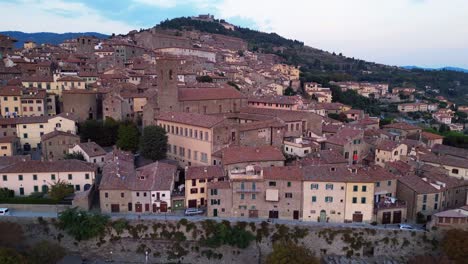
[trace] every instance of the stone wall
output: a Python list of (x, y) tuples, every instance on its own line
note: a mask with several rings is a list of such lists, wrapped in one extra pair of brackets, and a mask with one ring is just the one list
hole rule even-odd
[(375, 258), (387, 257), (403, 263), (409, 256), (420, 255), (437, 254), (440, 235), (437, 231), (428, 232), (414, 231), (340, 227), (336, 226), (310, 225), (303, 225), (289, 226), (265, 223), (231, 223), (231, 227), (236, 225), (252, 233), (256, 238), (247, 248), (242, 249), (225, 245), (215, 248), (206, 247), (199, 241), (209, 233), (207, 226), (199, 222), (134, 220), (129, 222), (129, 226), (119, 231), (109, 226), (106, 236), (86, 241), (75, 241), (63, 231), (56, 228), (54, 224), (55, 219), (20, 218), (10, 217), (0, 217), (0, 221), (10, 221), (20, 224), (23, 228), (25, 240), (31, 244), (44, 239), (58, 242), (71, 253), (80, 254), (83, 258), (94, 259), (137, 262), (145, 260), (145, 251), (149, 251), (149, 263), (164, 263), (168, 262), (193, 263), (264, 263), (267, 255), (272, 251), (273, 241), (288, 238), (310, 249), (318, 257), (326, 255), (334, 255)]

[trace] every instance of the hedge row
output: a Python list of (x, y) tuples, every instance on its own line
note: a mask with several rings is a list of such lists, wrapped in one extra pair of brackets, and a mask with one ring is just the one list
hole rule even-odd
[(1, 203), (8, 204), (57, 204), (57, 201), (52, 199), (45, 198), (27, 197), (15, 197), (13, 198), (6, 198), (0, 199), (0, 205)]

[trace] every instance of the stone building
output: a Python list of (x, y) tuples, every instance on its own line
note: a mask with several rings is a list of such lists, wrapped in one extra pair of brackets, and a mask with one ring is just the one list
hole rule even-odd
[(207, 185), (212, 182), (223, 181), (225, 176), (222, 166), (191, 166), (186, 168), (185, 181), (185, 204), (186, 208), (194, 208), (202, 206), (206, 206), (208, 201), (207, 199), (208, 191)]
[(64, 112), (74, 113), (77, 117), (79, 121), (84, 121), (90, 119), (98, 119), (102, 118), (102, 96), (99, 92), (91, 91), (92, 90), (72, 89), (74, 90), (63, 91), (62, 96), (63, 108), (62, 108)]
[(46, 160), (59, 160), (63, 159), (68, 152), (69, 148), (75, 144), (78, 144), (80, 141), (80, 137), (76, 135), (69, 132), (55, 130), (51, 132), (41, 136), (42, 154), (42, 158)]
[(176, 166), (161, 162), (155, 162), (139, 168), (135, 168), (133, 154), (116, 150), (108, 154), (106, 158), (106, 162), (103, 168), (103, 174), (99, 189), (101, 212), (106, 213), (149, 213), (166, 212), (172, 210), (171, 197), (174, 188), (174, 180), (178, 175), (178, 171)]

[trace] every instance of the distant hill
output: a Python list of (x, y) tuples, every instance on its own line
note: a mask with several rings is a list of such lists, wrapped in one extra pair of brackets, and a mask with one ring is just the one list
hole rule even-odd
[(468, 69), (461, 68), (457, 67), (453, 67), (449, 66), (440, 68), (431, 68), (415, 66), (402, 66), (402, 68), (407, 69), (416, 69), (432, 71), (441, 71), (443, 70), (461, 72), (468, 73)]
[(110, 36), (95, 32), (63, 33), (40, 32), (36, 33), (26, 33), (18, 31), (4, 31), (0, 33), (1, 34), (6, 35), (14, 38), (18, 40), (15, 47), (19, 48), (23, 47), (23, 43), (26, 41), (33, 41), (40, 45), (45, 43), (57, 45), (61, 43), (65, 40), (75, 38), (79, 36), (86, 35), (92, 35), (99, 38), (107, 38)]
[(446, 70), (430, 71), (417, 68), (406, 68), (381, 64), (348, 57), (342, 54), (338, 54), (307, 46), (302, 41), (287, 39), (275, 33), (267, 33), (235, 26), (235, 30), (225, 29), (218, 21), (210, 22), (194, 20), (188, 17), (182, 17), (161, 22), (156, 28), (183, 31), (197, 30), (203, 32), (221, 34), (241, 38), (248, 42), (250, 50), (266, 53), (272, 53), (284, 58), (285, 63), (301, 66), (301, 81), (305, 82), (314, 81), (326, 85), (331, 81), (358, 81), (381, 82), (389, 83), (391, 87), (415, 87), (420, 90), (424, 90), (428, 86), (439, 89), (440, 94), (459, 104), (468, 104), (468, 72), (458, 68), (446, 67)]

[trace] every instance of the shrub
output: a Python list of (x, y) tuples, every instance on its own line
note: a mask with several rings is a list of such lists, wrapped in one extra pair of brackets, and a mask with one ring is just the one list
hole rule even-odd
[(81, 211), (76, 208), (71, 208), (73, 209), (68, 209), (62, 212), (58, 219), (58, 224), (57, 224), (60, 229), (64, 230), (77, 241), (86, 240), (91, 238), (100, 236), (104, 235), (107, 224), (108, 226), (109, 217), (104, 215), (98, 214), (89, 213), (84, 211)]
[(291, 241), (284, 241), (280, 243), (275, 243), (273, 246), (273, 250), (267, 257), (266, 263), (273, 264), (291, 263), (298, 264), (318, 264), (319, 261), (309, 250), (302, 246), (296, 244)]
[(124, 219), (118, 219), (112, 223), (112, 226), (118, 235), (122, 234), (124, 230), (128, 228), (128, 221)]
[(28, 253), (28, 263), (32, 264), (55, 263), (62, 259), (65, 255), (65, 251), (60, 245), (43, 240), (43, 241), (36, 243), (31, 249)]

